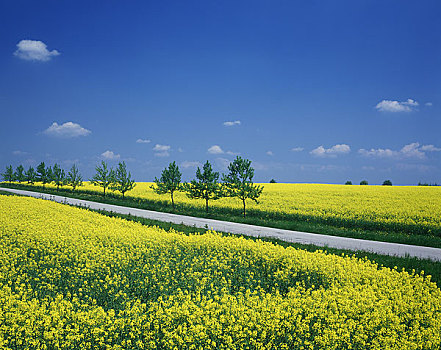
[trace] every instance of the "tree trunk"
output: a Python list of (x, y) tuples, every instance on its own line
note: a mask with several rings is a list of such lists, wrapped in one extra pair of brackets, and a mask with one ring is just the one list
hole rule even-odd
[(171, 197), (173, 210), (175, 210), (175, 205), (174, 201), (173, 192), (171, 192)]
[(105, 196), (106, 187), (103, 187), (104, 192), (103, 193), (104, 198)]
[(208, 213), (208, 198), (206, 198), (206, 213)]
[(122, 198), (124, 201), (124, 192), (122, 192)]
[(243, 216), (245, 219), (246, 215), (246, 206), (245, 199), (243, 199)]

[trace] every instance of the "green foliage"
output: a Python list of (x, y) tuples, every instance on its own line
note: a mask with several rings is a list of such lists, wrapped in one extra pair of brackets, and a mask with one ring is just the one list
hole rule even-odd
[(392, 186), (392, 184), (391, 180), (385, 180), (382, 185), (385, 186)]
[(57, 164), (56, 163), (53, 167), (52, 174), (52, 180), (57, 187), (57, 191), (59, 190), (60, 186), (62, 187), (65, 183), (66, 185), (66, 178), (65, 171)]
[(14, 172), (12, 166), (13, 165), (10, 165), (6, 167), (6, 172), (1, 174), (3, 178), (4, 181), (8, 181), (9, 183), (13, 183), (11, 182), (14, 181), (15, 177), (14, 176)]
[(368, 181), (364, 180), (363, 179), (360, 183), (360, 185), (368, 185)]
[(350, 181), (346, 181), (345, 185), (352, 185), (352, 182)]
[(226, 195), (230, 197), (236, 197), (243, 202), (243, 216), (246, 217), (246, 200), (249, 199), (253, 200), (258, 203), (257, 199), (259, 198), (263, 190), (263, 186), (254, 185), (252, 180), (254, 176), (254, 168), (251, 167), (251, 161), (247, 159), (243, 159), (238, 156), (228, 167), (229, 173), (223, 176), (223, 179), (226, 190)]
[(74, 163), (67, 175), (66, 180), (67, 184), (71, 186), (72, 186), (72, 191), (75, 191), (76, 188), (82, 186), (83, 186), (83, 179), (76, 165)]
[(100, 166), (96, 166), (96, 174), (92, 177), (91, 181), (93, 185), (98, 186), (103, 188), (103, 196), (105, 196), (106, 189), (114, 182), (114, 172), (112, 168), (109, 170), (106, 162), (102, 161)]
[(16, 171), (14, 175), (15, 180), (19, 182), (20, 183), (25, 181), (26, 179), (24, 172), (24, 168), (23, 165), (19, 165), (16, 169)]
[(45, 185), (45, 184), (50, 183), (52, 180), (52, 171), (50, 167), (46, 167), (44, 162), (41, 162), (37, 167), (37, 179), (40, 183), (41, 181), (44, 189)]
[(272, 179), (268, 182), (271, 183), (276, 183), (276, 180), (274, 179)]
[(207, 161), (203, 167), (203, 173), (198, 166), (196, 173), (196, 180), (192, 180), (190, 183), (184, 184), (183, 189), (186, 193), (189, 198), (194, 199), (204, 199), (206, 204), (206, 211), (208, 214), (208, 206), (209, 200), (217, 200), (223, 196), (222, 189), (218, 181), (219, 177), (219, 173), (213, 171), (212, 166), (207, 159)]
[(154, 192), (158, 194), (165, 194), (170, 193), (173, 209), (175, 209), (174, 196), (173, 198), (174, 192), (183, 190), (183, 186), (181, 183), (181, 177), (182, 175), (178, 167), (175, 162), (170, 163), (168, 168), (165, 168), (162, 172), (160, 179), (155, 177), (155, 184), (151, 186)]
[(37, 175), (33, 167), (31, 167), (31, 165), (25, 173), (25, 180), (26, 180), (28, 184), (34, 184), (35, 181), (37, 181)]
[(111, 189), (114, 190), (121, 192), (122, 194), (123, 200), (124, 198), (125, 192), (132, 190), (136, 185), (134, 180), (132, 179), (131, 178), (131, 174), (127, 172), (126, 165), (124, 161), (122, 163), (120, 162), (114, 174), (114, 178), (112, 183), (110, 186)]

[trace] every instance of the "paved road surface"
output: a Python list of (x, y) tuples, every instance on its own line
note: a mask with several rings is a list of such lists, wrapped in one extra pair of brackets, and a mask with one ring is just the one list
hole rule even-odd
[(93, 209), (109, 211), (157, 220), (201, 228), (209, 228), (218, 231), (240, 234), (257, 237), (267, 237), (276, 238), (284, 241), (305, 244), (312, 244), (318, 246), (325, 246), (339, 249), (368, 251), (385, 255), (406, 256), (423, 258), (441, 261), (441, 249), (435, 248), (366, 240), (332, 236), (273, 228), (202, 218), (193, 217), (147, 210), (132, 208), (89, 201), (22, 190), (4, 188), (0, 188), (0, 190), (28, 196), (56, 201), (57, 202), (86, 207)]

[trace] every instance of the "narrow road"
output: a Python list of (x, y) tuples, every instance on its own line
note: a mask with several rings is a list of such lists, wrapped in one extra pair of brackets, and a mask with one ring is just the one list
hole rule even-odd
[(257, 237), (267, 237), (274, 238), (289, 242), (350, 250), (354, 251), (359, 250), (372, 252), (384, 255), (416, 257), (438, 261), (441, 261), (441, 249), (437, 248), (410, 245), (375, 241), (325, 235), (258, 226), (210, 219), (193, 217), (127, 207), (77, 199), (29, 191), (5, 188), (0, 188), (0, 190), (15, 193), (21, 195), (29, 196), (77, 206), (87, 207), (91, 209), (108, 211), (167, 222), (178, 224), (182, 224), (199, 228), (207, 228), (219, 231), (236, 234), (240, 234)]

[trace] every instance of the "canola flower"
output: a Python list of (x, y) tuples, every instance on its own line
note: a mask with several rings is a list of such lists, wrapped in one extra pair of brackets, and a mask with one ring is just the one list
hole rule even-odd
[[(413, 234), (441, 235), (441, 187), (407, 186), (358, 186), (315, 184), (264, 184), (264, 190), (257, 204), (251, 201), (247, 204), (249, 214), (254, 212), (258, 217), (268, 220), (306, 220), (350, 228), (358, 228), (402, 232)], [(168, 197), (156, 195), (150, 187), (151, 183), (138, 183), (135, 188), (127, 193), (127, 197), (145, 199), (153, 201), (162, 201), (168, 204)], [(234, 198), (223, 198), (211, 203), (212, 211), (235, 210), (238, 214), (242, 210), (240, 201)], [(203, 200), (196, 200), (190, 199), (183, 193), (175, 193), (175, 200), (176, 204), (195, 206), (203, 210), (205, 204)], [(84, 190), (100, 193), (98, 189), (89, 183), (85, 183)]]
[(189, 236), (115, 218), (110, 218), (85, 210), (38, 199), (0, 195), (0, 349), (439, 349), (441, 345), (441, 290), (427, 277), (380, 267), (370, 261), (316, 252), (312, 253), (265, 242), (222, 236), (214, 232)]

